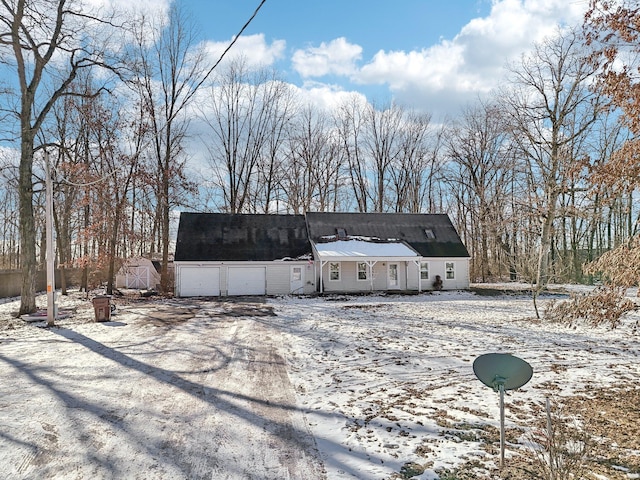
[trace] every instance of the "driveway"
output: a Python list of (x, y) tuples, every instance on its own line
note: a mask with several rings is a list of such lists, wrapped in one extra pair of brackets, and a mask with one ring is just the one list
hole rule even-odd
[(289, 381), (281, 353), (281, 335), (268, 321), (272, 314), (266, 305), (253, 301), (173, 300), (149, 303), (128, 302), (108, 323), (94, 323), (86, 301), (78, 306), (72, 318), (51, 329), (21, 326), (0, 332), (0, 470), (6, 478), (123, 479), (321, 479), (326, 477), (313, 439)]

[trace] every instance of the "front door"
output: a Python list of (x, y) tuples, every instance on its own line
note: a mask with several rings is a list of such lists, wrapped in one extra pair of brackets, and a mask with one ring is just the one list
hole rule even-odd
[(388, 263), (388, 288), (395, 289), (399, 288), (399, 265), (396, 263)]
[(300, 294), (304, 293), (304, 287), (303, 266), (292, 266), (290, 274), (290, 293), (295, 294)]

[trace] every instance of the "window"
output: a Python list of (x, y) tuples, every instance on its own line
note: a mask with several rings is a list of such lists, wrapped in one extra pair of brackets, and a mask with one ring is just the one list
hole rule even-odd
[(364, 262), (361, 262), (357, 263), (357, 279), (360, 280), (368, 280), (368, 273), (367, 264)]
[(302, 267), (293, 267), (292, 272), (292, 281), (298, 281), (298, 282), (302, 280)]
[(329, 265), (329, 280), (332, 281), (340, 281), (341, 277), (341, 264), (338, 262), (330, 262)]
[(428, 280), (429, 278), (429, 263), (427, 262), (421, 262), (420, 265), (420, 276), (421, 280)]
[(452, 280), (450, 279), (455, 279), (455, 266), (454, 262), (445, 262), (446, 279)]

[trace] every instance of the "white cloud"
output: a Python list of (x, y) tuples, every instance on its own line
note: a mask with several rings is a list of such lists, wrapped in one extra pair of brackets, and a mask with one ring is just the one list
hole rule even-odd
[(303, 77), (318, 77), (330, 74), (343, 75), (350, 75), (356, 71), (356, 62), (360, 60), (362, 56), (362, 47), (348, 42), (344, 37), (340, 37), (331, 41), (328, 43), (322, 42), (319, 47), (309, 47), (304, 50), (295, 50), (292, 60), (294, 69)]
[[(249, 67), (260, 67), (273, 65), (279, 59), (283, 56), (286, 45), (285, 40), (275, 40), (270, 44), (267, 43), (263, 34), (240, 36), (229, 52), (226, 54), (225, 59), (227, 61), (241, 56), (246, 60)], [(206, 41), (205, 47), (211, 57), (211, 62), (216, 62), (231, 42), (231, 40), (223, 42), (218, 42)]]
[(462, 92), (474, 91), (483, 92), (492, 89), (501, 75), (505, 63), (531, 48), (532, 44), (554, 33), (558, 24), (579, 24), (586, 4), (561, 0), (503, 0), (494, 2), (490, 16), (474, 19), (462, 28), (459, 34), (451, 41), (444, 40), (439, 44), (424, 50), (407, 52), (378, 52), (369, 64), (364, 66), (356, 78), (363, 83), (376, 82), (387, 82), (393, 90), (401, 90), (415, 84), (433, 91), (452, 89)]
[(341, 105), (354, 99), (364, 105), (367, 100), (365, 96), (358, 92), (344, 90), (339, 86), (316, 82), (307, 82), (301, 87), (294, 87), (296, 90), (296, 98), (299, 98), (303, 104), (311, 105), (327, 112), (333, 112)]
[(404, 51), (378, 51), (368, 63), (356, 69), (356, 62), (361, 59), (361, 47), (348, 43), (341, 38), (315, 48), (296, 52), (293, 59), (294, 66), (304, 77), (319, 77), (329, 74), (343, 75), (359, 85), (377, 85), (386, 84), (400, 102), (430, 111), (447, 109), (447, 104), (457, 107), (491, 90), (500, 84), (506, 64), (532, 48), (533, 44), (554, 33), (558, 26), (580, 25), (588, 2), (560, 0), (494, 0), (489, 16), (474, 19), (467, 23), (452, 40), (443, 39), (437, 44), (420, 50)]

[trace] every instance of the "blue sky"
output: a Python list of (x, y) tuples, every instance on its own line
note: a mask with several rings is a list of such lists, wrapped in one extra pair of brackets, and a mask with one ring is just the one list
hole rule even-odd
[[(318, 1), (296, 0), (268, 0), (233, 50), (233, 54), (242, 54), (252, 63), (276, 68), (285, 80), (295, 85), (310, 98), (328, 106), (346, 92), (360, 92), (380, 104), (393, 99), (406, 106), (434, 114), (435, 118), (455, 115), (464, 105), (489, 92), (501, 83), (508, 63), (515, 61), (537, 41), (555, 33), (558, 25), (580, 25), (588, 0), (326, 0)], [(255, 10), (260, 0), (178, 0), (192, 13), (213, 58), (219, 54)]]
[[(380, 49), (394, 50), (410, 48), (418, 48), (438, 42), (442, 38), (453, 38), (468, 21), (480, 15), (486, 15), (490, 10), (491, 0), (400, 0), (396, 2), (385, 0), (326, 0), (322, 1), (294, 0), (267, 0), (260, 12), (246, 32), (248, 34), (265, 33), (267, 40), (286, 39), (291, 48), (301, 48), (307, 45), (316, 45), (334, 38), (345, 37), (351, 42), (363, 46), (365, 56), (371, 56)], [(258, 0), (223, 1), (209, 0), (182, 0), (182, 4), (189, 10), (197, 14), (197, 21), (209, 37), (227, 38), (234, 34), (259, 4)]]

